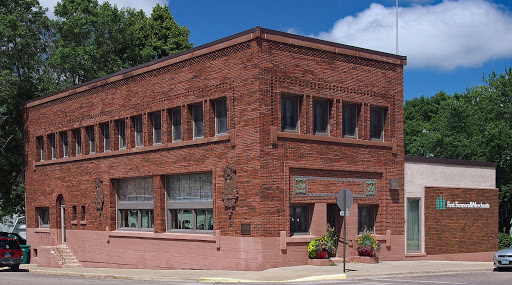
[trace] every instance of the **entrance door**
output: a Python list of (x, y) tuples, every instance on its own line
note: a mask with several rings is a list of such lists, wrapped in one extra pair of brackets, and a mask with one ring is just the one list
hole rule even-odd
[(63, 244), (66, 243), (66, 231), (65, 224), (66, 226), (65, 220), (66, 222), (65, 211), (65, 203), (64, 199), (62, 195), (58, 195), (57, 200), (57, 215), (58, 213), (57, 220), (57, 224), (58, 234), (57, 236), (58, 242)]

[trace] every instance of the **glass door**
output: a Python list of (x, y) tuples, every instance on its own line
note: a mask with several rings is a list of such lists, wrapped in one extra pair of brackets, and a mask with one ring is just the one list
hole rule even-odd
[(408, 199), (407, 210), (407, 252), (421, 252), (420, 245), (420, 199)]

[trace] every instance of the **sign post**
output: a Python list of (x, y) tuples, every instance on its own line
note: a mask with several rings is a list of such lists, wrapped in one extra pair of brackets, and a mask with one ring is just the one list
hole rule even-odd
[(349, 189), (341, 189), (338, 194), (337, 197), (337, 204), (341, 210), (339, 215), (343, 216), (343, 273), (347, 272), (346, 271), (346, 226), (347, 228), (346, 222), (346, 218), (349, 214), (348, 209), (352, 206), (353, 202), (353, 195)]

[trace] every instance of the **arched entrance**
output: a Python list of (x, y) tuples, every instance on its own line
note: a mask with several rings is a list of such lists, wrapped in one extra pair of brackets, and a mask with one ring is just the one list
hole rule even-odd
[(56, 204), (56, 214), (57, 228), (58, 234), (57, 239), (59, 243), (64, 244), (66, 241), (66, 237), (65, 220), (66, 222), (65, 215), (65, 201), (62, 195), (60, 193), (57, 197)]

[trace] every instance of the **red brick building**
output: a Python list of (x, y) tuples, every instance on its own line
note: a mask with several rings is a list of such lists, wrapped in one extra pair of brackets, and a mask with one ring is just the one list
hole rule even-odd
[[(257, 27), (232, 36), (95, 80), (25, 103), (26, 195), (27, 236), (32, 249), (32, 261), (41, 265), (58, 266), (65, 257), (63, 243), (83, 266), (137, 268), (187, 268), (257, 270), (279, 266), (307, 264), (307, 242), (325, 233), (327, 223), (342, 228), (335, 196), (341, 188), (349, 188), (356, 198), (347, 221), (347, 235), (354, 237), (365, 227), (373, 229), (383, 244), (380, 260), (400, 260), (405, 256), (404, 225), (403, 75), (404, 57), (280, 32)], [(354, 247), (350, 246), (348, 255), (355, 255)]]

